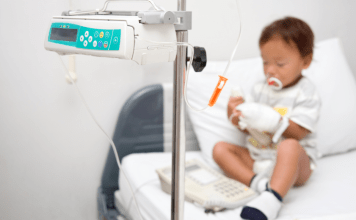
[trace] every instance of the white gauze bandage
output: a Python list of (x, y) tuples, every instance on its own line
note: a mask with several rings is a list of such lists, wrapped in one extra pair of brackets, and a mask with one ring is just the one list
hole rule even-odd
[(257, 103), (244, 103), (236, 107), (236, 109), (242, 111), (242, 116), (239, 117), (239, 125), (244, 127), (245, 126), (255, 129), (259, 130), (261, 132), (268, 132), (274, 134), (272, 141), (276, 143), (288, 126), (289, 122), (287, 118), (282, 117), (279, 113), (269, 106)]
[(280, 138), (286, 129), (288, 128), (289, 124), (289, 119), (286, 117), (282, 117), (282, 119), (279, 124), (278, 127), (278, 128), (275, 132), (273, 137), (272, 140), (275, 143), (277, 143), (279, 138)]

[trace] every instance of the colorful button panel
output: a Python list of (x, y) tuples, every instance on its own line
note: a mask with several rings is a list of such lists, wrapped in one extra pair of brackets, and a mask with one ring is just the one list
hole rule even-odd
[[(68, 23), (52, 23), (52, 24), (48, 38), (49, 43), (50, 42), (67, 45), (67, 46), (71, 46), (82, 49), (99, 50), (120, 50), (121, 29), (95, 29)], [(63, 41), (59, 40), (50, 40), (51, 32), (52, 28), (63, 28), (68, 29), (68, 28), (77, 30), (77, 38), (76, 42)]]
[[(83, 49), (102, 50), (119, 50), (120, 47), (121, 29), (115, 29), (111, 30), (105, 29), (97, 29), (89, 28), (81, 26), (78, 32), (78, 34), (79, 38), (84, 37), (84, 41), (88, 41), (86, 45), (82, 43), (79, 41), (76, 47), (79, 48)], [(95, 43), (93, 42), (96, 41)]]

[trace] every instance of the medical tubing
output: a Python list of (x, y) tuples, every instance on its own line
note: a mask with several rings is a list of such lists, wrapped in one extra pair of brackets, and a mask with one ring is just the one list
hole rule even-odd
[[(152, 179), (148, 181), (147, 181), (139, 186), (136, 190), (135, 189), (134, 195), (136, 195), (140, 189), (146, 185), (155, 181), (159, 181), (159, 179)], [(130, 199), (128, 204), (129, 204), (127, 208), (127, 211), (129, 211), (131, 207), (132, 201), (133, 199), (132, 198)]]
[(59, 54), (58, 55), (58, 56), (63, 66), (68, 74), (70, 79), (75, 86), (76, 89), (81, 99), (87, 110), (96, 124), (104, 134), (110, 143), (115, 155), (116, 160), (118, 165), (128, 184), (135, 203), (140, 216), (141, 220), (143, 220), (143, 218), (136, 199), (134, 195), (134, 192), (126, 175), (124, 171), (121, 167), (121, 164), (119, 158), (118, 153), (116, 149), (116, 146), (113, 141), (101, 126), (91, 111), (81, 92), (79, 88), (73, 79), (64, 63)]
[(99, 10), (99, 9), (84, 11), (69, 11), (69, 13), (67, 13), (71, 16), (76, 15), (83, 15), (93, 13), (106, 12), (107, 7), (109, 2), (120, 1), (147, 1), (156, 9), (154, 10), (160, 11), (164, 11), (158, 7), (152, 0), (107, 0), (104, 4), (103, 8)]
[(219, 80), (213, 92), (209, 101), (208, 106), (213, 107), (217, 101), (228, 79), (227, 77), (226, 79), (226, 75), (231, 63), (234, 56), (237, 50), (238, 45), (240, 40), (241, 32), (241, 25), (242, 27), (240, 16), (238, 4), (237, 0), (236, 1), (240, 25), (240, 27), (238, 39), (234, 49), (231, 55), (227, 65), (222, 75), (219, 75)]
[(239, 35), (237, 41), (237, 42), (233, 51), (231, 55), (228, 63), (225, 69), (225, 70), (222, 75), (224, 77), (226, 77), (227, 71), (229, 68), (233, 58), (234, 57), (238, 47), (240, 41), (242, 25), (240, 14), (239, 8), (238, 5), (238, 0), (236, 0), (237, 9), (238, 13), (239, 22), (240, 24), (239, 31)]
[[(184, 96), (186, 104), (192, 109), (199, 112), (205, 110), (208, 106), (208, 105), (202, 109), (198, 109), (191, 106), (188, 100), (187, 95), (187, 86), (188, 82), (189, 74), (191, 67), (194, 55), (194, 47), (190, 44), (187, 42), (158, 42), (141, 38), (139, 37), (137, 37), (135, 38), (141, 40), (156, 44), (162, 44), (162, 46), (169, 45), (187, 46), (188, 47), (191, 49), (191, 57), (187, 69), (186, 67), (186, 72), (184, 88)], [(150, 47), (146, 48), (149, 49), (149, 48)]]

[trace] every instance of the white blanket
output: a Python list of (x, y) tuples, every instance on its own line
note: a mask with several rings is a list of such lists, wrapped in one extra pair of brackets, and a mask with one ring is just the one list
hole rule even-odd
[[(309, 220), (356, 219), (356, 176), (354, 170), (356, 166), (356, 151), (347, 153), (323, 158), (318, 161), (318, 166), (307, 183), (303, 187), (292, 188), (284, 199), (283, 205), (279, 215), (278, 220), (302, 219)], [(140, 207), (141, 212), (145, 220), (169, 220), (171, 217), (171, 196), (161, 191), (160, 182), (155, 171), (157, 169), (171, 164), (171, 153), (148, 153), (146, 154), (133, 154), (124, 158), (123, 163), (123, 168), (131, 183)], [(221, 212), (213, 214), (205, 214), (203, 208), (198, 207), (191, 203), (185, 201), (184, 212), (184, 220), (206, 219), (217, 220), (238, 220), (240, 214), (241, 208)], [(123, 207), (128, 208), (132, 196), (127, 185), (126, 181), (120, 172), (120, 190), (116, 191), (115, 195), (117, 207)], [(138, 211), (132, 201), (128, 213), (132, 219), (139, 220)], [(200, 152), (187, 152), (186, 156), (186, 160), (197, 158), (204, 161)]]

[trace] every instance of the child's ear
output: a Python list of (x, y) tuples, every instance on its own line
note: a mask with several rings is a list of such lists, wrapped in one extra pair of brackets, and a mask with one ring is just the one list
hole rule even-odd
[(303, 57), (304, 60), (303, 69), (307, 69), (310, 65), (312, 61), (313, 55), (314, 54), (311, 54), (307, 55), (304, 59)]

